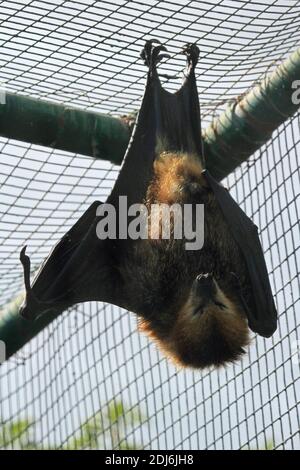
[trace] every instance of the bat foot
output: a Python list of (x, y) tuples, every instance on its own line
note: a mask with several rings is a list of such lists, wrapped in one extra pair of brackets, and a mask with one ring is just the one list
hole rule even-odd
[(182, 52), (186, 57), (187, 59), (188, 68), (190, 68), (194, 69), (197, 64), (199, 57), (200, 52), (199, 48), (196, 44), (190, 43), (188, 43), (183, 47)]
[[(156, 71), (156, 66), (157, 66), (159, 62), (166, 58), (170, 58), (169, 54), (160, 53), (167, 51), (166, 47), (160, 44), (160, 41), (156, 39), (154, 39), (146, 41), (145, 45), (141, 53), (141, 57), (145, 64), (149, 69), (152, 73)], [(159, 44), (157, 45), (154, 44)]]

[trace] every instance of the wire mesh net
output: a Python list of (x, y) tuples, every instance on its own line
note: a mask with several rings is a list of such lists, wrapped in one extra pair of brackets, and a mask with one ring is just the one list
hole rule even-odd
[[(83, 304), (63, 314), (0, 368), (0, 448), (211, 449), (271, 448), (282, 449), (300, 449), (298, 408), (300, 400), (299, 359), (299, 271), (299, 215), (297, 204), (299, 189), (299, 167), (296, 156), (300, 151), (299, 114), (276, 130), (270, 141), (224, 181), (232, 194), (259, 227), (271, 281), (280, 317), (279, 328), (271, 340), (254, 337), (247, 354), (241, 362), (216, 371), (196, 372), (177, 369), (159, 354), (155, 346), (137, 332), (135, 316), (116, 307), (99, 303)], [(0, 77), (8, 91), (114, 115), (124, 115), (138, 109), (144, 86), (146, 69), (138, 58), (145, 39), (155, 37), (166, 43), (172, 56), (160, 69), (165, 87), (173, 92), (178, 86), (185, 59), (177, 51), (187, 42), (197, 41), (202, 51), (197, 77), (205, 125), (223, 110), (226, 104), (247, 90), (300, 44), (300, 6), (298, 1), (194, 1), (88, 2), (62, 1), (1, 2), (0, 21)], [(18, 252), (27, 243), (34, 270), (56, 242), (95, 199), (105, 200), (118, 174), (118, 168), (107, 162), (0, 137), (1, 159), (1, 179), (0, 204), (1, 224), (0, 305), (4, 306), (22, 291), (23, 279)]]

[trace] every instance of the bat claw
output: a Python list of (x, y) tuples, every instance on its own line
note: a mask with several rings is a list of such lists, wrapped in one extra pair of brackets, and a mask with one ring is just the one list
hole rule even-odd
[(157, 56), (156, 64), (157, 64), (163, 60), (164, 59), (170, 59), (171, 55), (170, 57), (170, 54), (161, 54)]
[(19, 313), (22, 317), (29, 320), (33, 320), (35, 317), (35, 313), (40, 307), (44, 305), (44, 303), (40, 302), (35, 296), (32, 291), (30, 280), (30, 265), (31, 265), (29, 256), (26, 255), (26, 250), (27, 246), (24, 246), (20, 252), (20, 260), (23, 266), (24, 278), (24, 282), (26, 295), (23, 304), (20, 306)]
[(156, 39), (150, 39), (152, 40), (147, 40), (142, 51), (140, 55), (145, 64), (145, 65), (150, 66), (152, 52), (154, 48), (153, 45), (154, 43), (160, 44), (160, 41)]
[[(141, 57), (144, 62), (146, 66), (148, 66), (151, 72), (155, 72), (157, 64), (163, 60), (163, 59), (171, 57), (167, 54), (161, 54), (161, 52), (166, 52), (167, 48), (163, 45), (159, 43), (161, 42), (156, 39), (152, 39), (147, 41), (146, 41), (145, 45), (141, 53)], [(159, 44), (159, 45), (156, 46), (152, 44)]]
[(151, 39), (146, 41), (146, 44), (150, 44), (148, 45), (152, 46), (152, 44), (161, 44), (161, 41), (159, 39), (153, 38)]
[(25, 246), (21, 249), (20, 254), (20, 260), (23, 266), (24, 277), (24, 281), (26, 292), (30, 291), (31, 290), (30, 279), (30, 259), (26, 254), (26, 250), (27, 246)]
[(185, 56), (186, 55), (188, 66), (194, 68), (197, 64), (200, 52), (199, 48), (196, 44), (192, 43), (188, 43), (183, 47), (182, 52)]
[(25, 263), (25, 260), (27, 257), (26, 253), (25, 255), (27, 247), (26, 245), (21, 249), (20, 254), (20, 260), (22, 263), (22, 265), (24, 261)]

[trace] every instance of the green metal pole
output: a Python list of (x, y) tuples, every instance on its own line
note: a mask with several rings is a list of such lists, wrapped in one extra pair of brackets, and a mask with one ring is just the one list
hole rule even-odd
[(28, 342), (54, 320), (59, 315), (45, 315), (33, 322), (24, 319), (18, 314), (20, 306), (23, 300), (23, 295), (19, 295), (19, 296), (3, 308), (0, 312), (0, 339), (5, 345), (5, 356), (7, 360), (10, 357), (23, 347)]
[(300, 47), (296, 51), (259, 84), (243, 97), (230, 105), (220, 117), (214, 120), (204, 132), (204, 141), (207, 165), (211, 173), (219, 180), (223, 179), (261, 147), (271, 138), (273, 132), (300, 108), (299, 99), (292, 98), (295, 92), (296, 81), (300, 81)]
[(116, 164), (120, 164), (126, 149), (130, 136), (130, 130), (123, 120), (98, 113), (90, 112), (74, 108), (10, 93), (5, 93), (5, 103), (0, 105), (0, 135), (4, 137), (80, 154), (91, 156), (98, 159), (108, 160)]
[[(269, 140), (273, 132), (299, 109), (300, 105), (292, 96), (295, 92), (295, 81), (300, 79), (300, 47), (268, 77), (260, 84), (231, 106), (204, 131), (204, 144), (207, 167), (214, 176), (219, 180), (226, 176)], [(22, 111), (22, 106), (26, 107), (28, 98), (24, 98), (23, 105), (18, 105), (18, 98), (9, 94), (8, 101), (10, 112), (0, 105), (0, 135), (71, 151), (109, 160), (115, 163), (120, 163), (129, 139), (130, 132), (124, 123), (118, 119), (78, 110), (61, 109), (58, 105), (48, 104), (55, 107), (50, 111), (47, 104), (40, 102), (37, 108), (35, 100), (30, 100), (32, 110)], [(54, 319), (54, 315), (45, 315), (33, 323), (25, 321), (18, 314), (18, 308), (21, 302), (19, 297), (0, 312), (0, 338), (6, 345), (7, 358), (16, 352)], [(63, 124), (59, 127), (56, 121), (58, 117), (65, 116), (62, 120)], [(9, 118), (14, 121), (10, 125), (4, 121)], [(92, 150), (94, 141), (97, 151)], [(34, 114), (38, 112), (39, 120)]]
[[(213, 121), (203, 134), (207, 167), (214, 176), (220, 180), (225, 177), (270, 139), (274, 130), (297, 111), (299, 104), (292, 101), (292, 95), (295, 91), (293, 84), (296, 80), (300, 80), (300, 47), (270, 75), (245, 96), (228, 106), (227, 110), (218, 118)], [(131, 132), (125, 122), (121, 119), (101, 114), (73, 108), (9, 93), (5, 93), (5, 104), (0, 105), (0, 135), (5, 137), (81, 154), (109, 161), (116, 164), (120, 164), (129, 141)]]

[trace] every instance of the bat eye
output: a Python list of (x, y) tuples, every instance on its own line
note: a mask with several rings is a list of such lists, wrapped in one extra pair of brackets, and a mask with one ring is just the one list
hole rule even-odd
[(238, 277), (234, 272), (231, 272), (229, 273), (231, 277), (231, 283), (234, 288), (239, 289), (241, 288), (240, 283)]
[(198, 305), (194, 310), (192, 315), (194, 315), (192, 316), (201, 315), (203, 313), (205, 305), (204, 307), (204, 304), (200, 304), (202, 305)]
[(227, 308), (223, 303), (216, 301), (214, 301), (214, 304), (223, 310)]

